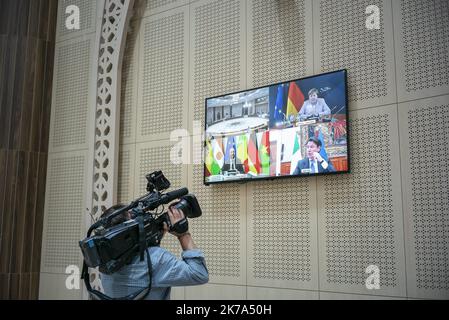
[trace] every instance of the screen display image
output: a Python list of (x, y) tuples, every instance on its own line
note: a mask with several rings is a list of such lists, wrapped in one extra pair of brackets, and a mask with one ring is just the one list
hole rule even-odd
[(226, 95), (206, 99), (206, 120), (204, 166), (204, 183), (208, 184), (238, 181), (343, 173), (349, 172), (347, 87), (346, 70), (333, 72)]

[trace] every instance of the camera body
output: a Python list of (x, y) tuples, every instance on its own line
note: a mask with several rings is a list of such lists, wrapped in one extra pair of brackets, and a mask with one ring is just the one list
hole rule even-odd
[[(147, 186), (148, 194), (115, 211), (108, 216), (99, 220), (90, 227), (86, 238), (79, 242), (86, 266), (94, 268), (99, 266), (102, 273), (111, 274), (117, 271), (126, 264), (130, 262), (133, 257), (140, 252), (143, 259), (143, 252), (147, 247), (159, 245), (164, 235), (164, 222), (168, 225), (170, 231), (182, 233), (188, 230), (188, 223), (187, 218), (193, 218), (201, 216), (201, 209), (194, 195), (188, 193), (187, 188), (179, 189), (165, 194), (161, 192), (169, 187), (170, 183), (163, 175), (161, 171), (156, 171), (146, 176), (148, 182)], [(160, 206), (179, 198), (180, 200), (172, 205), (185, 213), (185, 218), (172, 225), (167, 212), (159, 214), (152, 212)], [(112, 219), (121, 214), (128, 214), (130, 219), (116, 225), (111, 225)]]

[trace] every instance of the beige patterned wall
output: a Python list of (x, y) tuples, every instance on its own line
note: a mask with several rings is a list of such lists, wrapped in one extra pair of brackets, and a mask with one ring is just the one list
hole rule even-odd
[[(449, 103), (448, 61), (449, 25), (447, 0), (301, 0), (289, 1), (259, 0), (197, 0), (149, 1), (142, 1), (138, 16), (132, 22), (124, 57), (122, 84), (118, 199), (124, 203), (144, 193), (146, 173), (162, 168), (175, 187), (186, 186), (197, 196), (203, 209), (203, 217), (191, 221), (195, 242), (204, 250), (210, 273), (210, 284), (198, 287), (176, 288), (171, 297), (175, 299), (266, 299), (449, 298), (449, 212), (448, 161), (449, 125), (445, 116)], [(197, 121), (202, 129), (204, 122), (204, 101), (207, 97), (333, 70), (348, 68), (351, 136), (351, 175), (210, 186), (202, 185), (202, 164), (171, 165), (168, 153), (175, 142), (170, 141), (170, 131), (183, 128), (191, 141), (198, 138), (193, 130)], [(381, 9), (381, 30), (367, 30), (365, 8), (374, 4)], [(365, 287), (366, 269), (371, 263), (380, 267), (380, 290), (370, 290)], [(168, 237), (162, 245), (179, 255), (179, 245)], [(438, 163), (439, 176), (426, 166), (432, 158)], [(65, 59), (80, 61), (73, 49)], [(71, 150), (70, 145), (61, 140), (59, 147)], [(77, 144), (81, 138), (64, 133)]]

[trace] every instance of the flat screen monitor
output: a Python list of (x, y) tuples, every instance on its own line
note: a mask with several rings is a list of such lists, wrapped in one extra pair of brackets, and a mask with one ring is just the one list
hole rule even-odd
[(206, 99), (205, 124), (204, 181), (206, 185), (219, 183), (307, 176), (343, 173), (349, 173), (347, 74), (346, 69), (308, 77)]

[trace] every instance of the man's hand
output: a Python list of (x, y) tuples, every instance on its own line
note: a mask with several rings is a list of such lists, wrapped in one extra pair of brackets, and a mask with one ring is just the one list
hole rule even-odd
[(327, 161), (325, 161), (319, 153), (314, 153), (314, 155), (316, 159), (321, 165), (324, 168), (322, 169), (327, 169), (329, 165)]
[(323, 162), (323, 159), (319, 153), (315, 152), (314, 155), (314, 157), (320, 164), (322, 160)]
[[(171, 234), (175, 235), (178, 239), (180, 243), (183, 250), (187, 250), (196, 248), (192, 238), (189, 232), (187, 230), (187, 232), (180, 234), (179, 234), (175, 232), (170, 232)], [(178, 222), (185, 218), (184, 213), (180, 210), (174, 207), (169, 207), (168, 212), (167, 211), (171, 224), (173, 225)], [(167, 224), (164, 222), (164, 231), (168, 231), (169, 232), (169, 228)]]
[[(171, 206), (170, 208), (169, 206), (168, 212), (167, 212), (172, 226), (173, 226), (178, 222), (184, 219), (185, 218), (184, 214), (181, 210)], [(167, 231), (172, 234), (178, 237), (179, 237), (183, 234), (180, 234), (174, 231), (170, 232), (169, 229), (168, 225), (164, 222), (164, 231)]]

